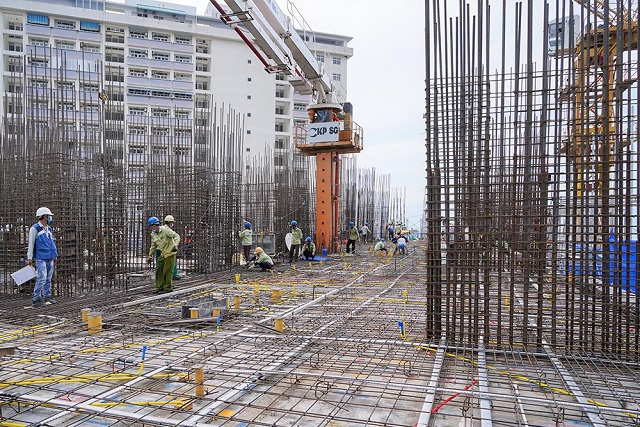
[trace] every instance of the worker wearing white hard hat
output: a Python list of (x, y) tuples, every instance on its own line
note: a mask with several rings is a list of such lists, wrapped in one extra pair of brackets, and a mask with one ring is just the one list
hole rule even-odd
[(37, 276), (32, 299), (32, 306), (38, 307), (54, 303), (51, 291), (51, 282), (58, 253), (50, 224), (53, 219), (53, 214), (48, 207), (42, 207), (36, 210), (36, 216), (38, 220), (30, 229), (29, 234), (27, 260), (29, 265), (35, 265)]
[[(174, 226), (175, 220), (174, 216), (170, 215), (166, 215), (164, 219), (164, 226), (168, 227), (174, 230)], [(180, 241), (180, 237), (177, 231), (173, 239), (175, 247), (177, 248), (179, 244)], [(178, 278), (177, 273), (177, 260), (174, 265), (173, 274), (173, 279), (175, 280)], [(156, 261), (160, 253), (156, 252)]]
[(360, 229), (360, 233), (362, 238), (362, 242), (365, 243), (367, 243), (367, 238), (370, 230), (368, 226), (369, 225), (368, 222), (365, 222), (363, 226)]

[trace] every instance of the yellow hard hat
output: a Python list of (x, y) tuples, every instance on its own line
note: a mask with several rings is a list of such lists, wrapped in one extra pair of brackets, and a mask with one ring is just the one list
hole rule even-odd
[(168, 215), (164, 218), (164, 222), (175, 222), (175, 220), (173, 216), (172, 215)]
[(256, 247), (255, 252), (254, 250), (254, 254), (257, 254), (262, 253), (265, 251), (260, 247)]

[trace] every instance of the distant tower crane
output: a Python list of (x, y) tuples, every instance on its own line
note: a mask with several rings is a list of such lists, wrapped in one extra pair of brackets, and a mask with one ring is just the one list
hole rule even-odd
[[(603, 201), (609, 197), (610, 175), (614, 167), (615, 151), (630, 144), (623, 138), (623, 132), (620, 128), (619, 116), (625, 113), (620, 109), (623, 94), (634, 84), (637, 78), (631, 75), (625, 75), (626, 70), (622, 61), (629, 59), (621, 54), (625, 51), (638, 51), (638, 30), (637, 15), (632, 16), (627, 8), (612, 8), (607, 0), (572, 0), (599, 20), (597, 25), (591, 24), (577, 40), (573, 59), (575, 76), (573, 84), (564, 90), (564, 95), (570, 99), (572, 107), (569, 138), (561, 150), (569, 156), (574, 169), (576, 190), (579, 197), (590, 191), (597, 191)], [(608, 232), (606, 221), (606, 204), (602, 204), (601, 212), (598, 216), (601, 228), (600, 235)], [(633, 72), (637, 72), (637, 67), (630, 67)]]
[[(231, 26), (245, 42), (263, 64), (268, 73), (280, 72), (284, 73), (295, 90), (302, 95), (312, 95), (315, 103), (308, 106), (310, 123), (307, 127), (295, 129), (294, 138), (296, 146), (303, 154), (316, 156), (316, 244), (333, 252), (338, 246), (338, 218), (340, 170), (339, 154), (356, 153), (362, 151), (363, 131), (352, 119), (352, 106), (337, 99), (336, 91), (330, 77), (325, 74), (323, 68), (294, 27), (290, 18), (284, 14), (274, 0), (224, 0), (232, 12), (227, 14), (216, 0), (210, 0), (221, 16), (222, 21)], [(238, 25), (244, 26), (254, 38), (252, 42)]]

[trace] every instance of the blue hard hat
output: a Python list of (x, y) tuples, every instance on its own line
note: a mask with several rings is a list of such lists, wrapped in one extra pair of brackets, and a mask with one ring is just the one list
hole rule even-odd
[(404, 249), (405, 248), (405, 244), (404, 243), (401, 243), (397, 246), (401, 249)]
[(366, 223), (364, 224), (368, 226), (368, 222), (364, 222)]
[(308, 237), (304, 240), (307, 242), (311, 242), (312, 241), (311, 237)]
[(149, 226), (156, 225), (160, 225), (160, 222), (158, 218), (154, 216), (150, 217), (149, 218), (147, 221), (147, 225)]
[(297, 224), (297, 221), (293, 220), (295, 221), (291, 221), (290, 225), (293, 226), (297, 226), (298, 222)]
[(245, 228), (249, 229), (252, 226), (250, 222), (245, 222)]
[(383, 243), (386, 241), (382, 238), (381, 237), (380, 242), (384, 242)]
[(354, 222), (350, 222), (349, 225), (351, 227), (353, 227), (355, 225)]

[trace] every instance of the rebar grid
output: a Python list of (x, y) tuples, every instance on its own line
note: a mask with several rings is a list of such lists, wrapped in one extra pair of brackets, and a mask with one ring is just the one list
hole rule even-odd
[[(335, 256), (325, 263), (299, 263), (294, 271), (277, 264), (275, 275), (238, 269), (207, 280), (193, 278), (179, 283), (174, 295), (150, 296), (152, 288), (143, 278), (134, 286), (136, 295), (109, 302), (99, 298), (86, 301), (104, 311), (105, 325), (99, 335), (82, 330), (78, 301), (71, 297), (42, 313), (30, 311), (23, 324), (48, 323), (46, 344), (33, 328), (3, 327), (0, 335), (4, 345), (16, 346), (16, 355), (1, 358), (3, 404), (0, 409), (3, 420), (18, 423), (46, 422), (52, 425), (81, 425), (90, 421), (122, 426), (127, 424), (232, 426), (242, 422), (254, 425), (353, 425), (358, 426), (457, 425), (461, 422), (546, 426), (550, 421), (618, 426), (631, 425), (640, 414), (637, 366), (627, 360), (595, 354), (554, 351), (548, 346), (488, 342), (474, 346), (430, 340), (425, 314), (429, 293), (421, 272), (427, 242), (412, 243), (407, 256), (377, 256), (364, 249), (358, 256)], [(180, 312), (184, 301), (203, 299), (208, 295), (224, 296), (229, 301), (219, 322), (208, 313), (200, 313), (201, 319), (181, 319)], [(203, 368), (205, 395), (196, 397), (195, 369)], [(490, 336), (496, 336), (497, 322), (489, 322)], [(276, 331), (275, 319), (283, 319), (283, 332)], [(274, 300), (274, 289), (282, 292), (281, 300)], [(141, 359), (143, 345), (147, 347), (144, 365)], [(240, 307), (235, 307), (235, 296), (240, 296)]]

